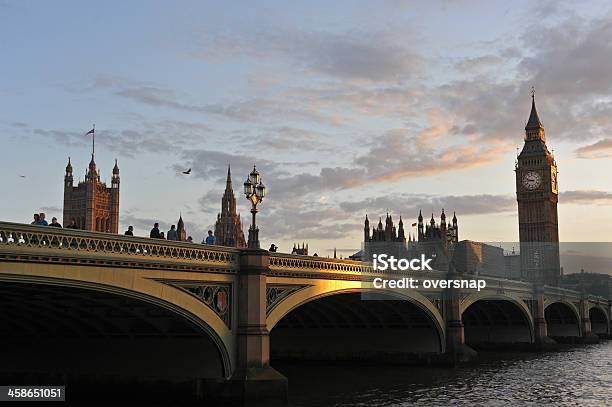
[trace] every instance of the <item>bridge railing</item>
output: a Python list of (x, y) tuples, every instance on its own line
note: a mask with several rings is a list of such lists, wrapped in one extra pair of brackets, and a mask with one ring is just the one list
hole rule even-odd
[(407, 277), (413, 277), (418, 279), (422, 279), (426, 276), (432, 278), (443, 278), (447, 273), (439, 271), (415, 271), (411, 270), (401, 271), (383, 271), (374, 269), (372, 263), (361, 261), (309, 256), (279, 253), (270, 253), (270, 269), (276, 274), (308, 273), (323, 274), (350, 275), (365, 279), (376, 276), (385, 275)]
[(555, 296), (561, 298), (574, 298), (572, 299), (581, 298), (585, 298), (594, 303), (603, 304), (607, 305), (609, 301), (608, 299), (600, 296), (595, 295), (585, 292), (578, 291), (560, 287), (549, 286), (545, 286), (545, 292), (549, 295)]
[(0, 259), (35, 261), (42, 258), (49, 262), (71, 262), (77, 261), (103, 265), (109, 263), (115, 266), (133, 266), (137, 263), (156, 263), (160, 268), (169, 267), (178, 267), (182, 264), (204, 269), (211, 266), (229, 271), (238, 269), (239, 250), (220, 246), (209, 246), (192, 243), (180, 242), (69, 229), (4, 222), (0, 222)]

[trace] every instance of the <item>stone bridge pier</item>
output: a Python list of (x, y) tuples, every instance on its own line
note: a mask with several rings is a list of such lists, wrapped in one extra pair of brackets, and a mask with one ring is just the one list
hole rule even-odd
[(208, 381), (204, 386), (209, 399), (242, 403), (268, 405), (286, 405), (288, 395), (288, 385), (287, 378), (270, 366), (270, 335), (266, 323), (266, 276), (269, 271), (270, 260), (268, 251), (257, 249), (247, 249), (242, 251), (240, 258), (240, 265), (238, 273), (237, 290), (238, 294), (237, 303), (238, 310), (236, 336), (236, 364), (233, 374), (229, 380)]

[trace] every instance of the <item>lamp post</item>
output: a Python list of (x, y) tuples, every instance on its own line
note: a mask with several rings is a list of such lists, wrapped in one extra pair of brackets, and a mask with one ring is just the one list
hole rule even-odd
[(262, 182), (254, 164), (253, 170), (249, 175), (247, 179), (244, 183), (244, 192), (247, 199), (251, 202), (252, 206), (251, 212), (252, 214), (252, 223), (249, 229), (248, 242), (248, 248), (253, 249), (259, 249), (260, 245), (258, 237), (258, 229), (256, 225), (256, 221), (257, 205), (262, 201), (266, 194), (266, 187)]

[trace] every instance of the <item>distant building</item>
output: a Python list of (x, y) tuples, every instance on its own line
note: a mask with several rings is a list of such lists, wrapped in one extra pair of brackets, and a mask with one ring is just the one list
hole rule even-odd
[(443, 209), (438, 224), (433, 215), (426, 224), (420, 210), (417, 222), (411, 226), (418, 228), (415, 236), (409, 232), (407, 241), (403, 221), (401, 217), (396, 228), (391, 215), (387, 214), (383, 227), (382, 217), (376, 226), (371, 229), (367, 215), (364, 224), (364, 241), (362, 250), (350, 256), (349, 259), (367, 261), (372, 261), (372, 255), (384, 253), (398, 257), (411, 258), (416, 258), (423, 254), (432, 259), (431, 265), (437, 270), (447, 271), (451, 266), (458, 272), (472, 274), (483, 274), (505, 278), (520, 278), (520, 255), (505, 256), (502, 248), (479, 242), (467, 240), (459, 241), (458, 229), (458, 222), (455, 212), (451, 221), (447, 224), (445, 211)]
[(308, 256), (308, 244), (302, 243), (301, 247), (298, 243), (296, 246), (295, 242), (291, 254), (295, 254)]
[(607, 298), (612, 298), (612, 278), (609, 274), (592, 273), (588, 273), (581, 269), (581, 273), (575, 273), (567, 274), (561, 277), (561, 287)]
[(177, 232), (178, 240), (181, 241), (186, 241), (187, 239), (187, 235), (184, 223), (181, 214), (177, 223)]
[(243, 248), (247, 246), (245, 240), (240, 217), (236, 209), (236, 199), (232, 188), (231, 173), (230, 167), (228, 166), (226, 185), (226, 189), (222, 198), (222, 206), (221, 211), (218, 215), (215, 225), (215, 229), (214, 233), (216, 238), (216, 245), (229, 246)]
[(412, 258), (423, 254), (434, 259), (431, 263), (439, 270), (447, 270), (455, 245), (458, 241), (458, 224), (456, 214), (453, 216), (452, 223), (447, 224), (445, 211), (442, 210), (439, 225), (435, 220), (433, 214), (430, 220), (425, 226), (421, 210), (416, 223), (411, 226), (418, 226), (416, 235), (408, 233), (407, 240), (402, 217), (400, 216), (397, 229), (391, 216), (387, 213), (384, 225), (380, 217), (378, 224), (371, 229), (367, 214), (364, 223), (364, 240), (362, 250), (349, 257), (350, 259), (368, 261), (372, 261), (372, 255), (385, 253), (397, 257)]
[(521, 255), (513, 252), (505, 255), (504, 254), (505, 273), (505, 278), (516, 280), (520, 280), (522, 278), (521, 267)]
[(504, 253), (502, 248), (479, 242), (464, 240), (457, 243), (454, 252), (452, 260), (455, 267), (456, 271), (463, 273), (474, 274), (480, 275), (481, 274), (506, 278), (506, 269), (504, 257)]
[(74, 219), (78, 228), (83, 230), (112, 233), (118, 233), (119, 213), (119, 189), (120, 183), (119, 170), (116, 159), (113, 169), (110, 188), (100, 181), (100, 175), (94, 159), (94, 153), (92, 152), (91, 160), (84, 181), (79, 182), (77, 186), (73, 186), (73, 170), (69, 157), (66, 169), (64, 184), (63, 222), (66, 226)]

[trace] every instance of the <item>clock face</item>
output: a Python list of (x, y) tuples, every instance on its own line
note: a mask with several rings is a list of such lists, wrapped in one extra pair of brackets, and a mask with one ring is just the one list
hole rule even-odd
[(525, 173), (522, 179), (522, 183), (525, 188), (529, 190), (534, 190), (540, 186), (541, 182), (541, 177), (539, 173), (532, 171), (528, 171), (530, 172)]

